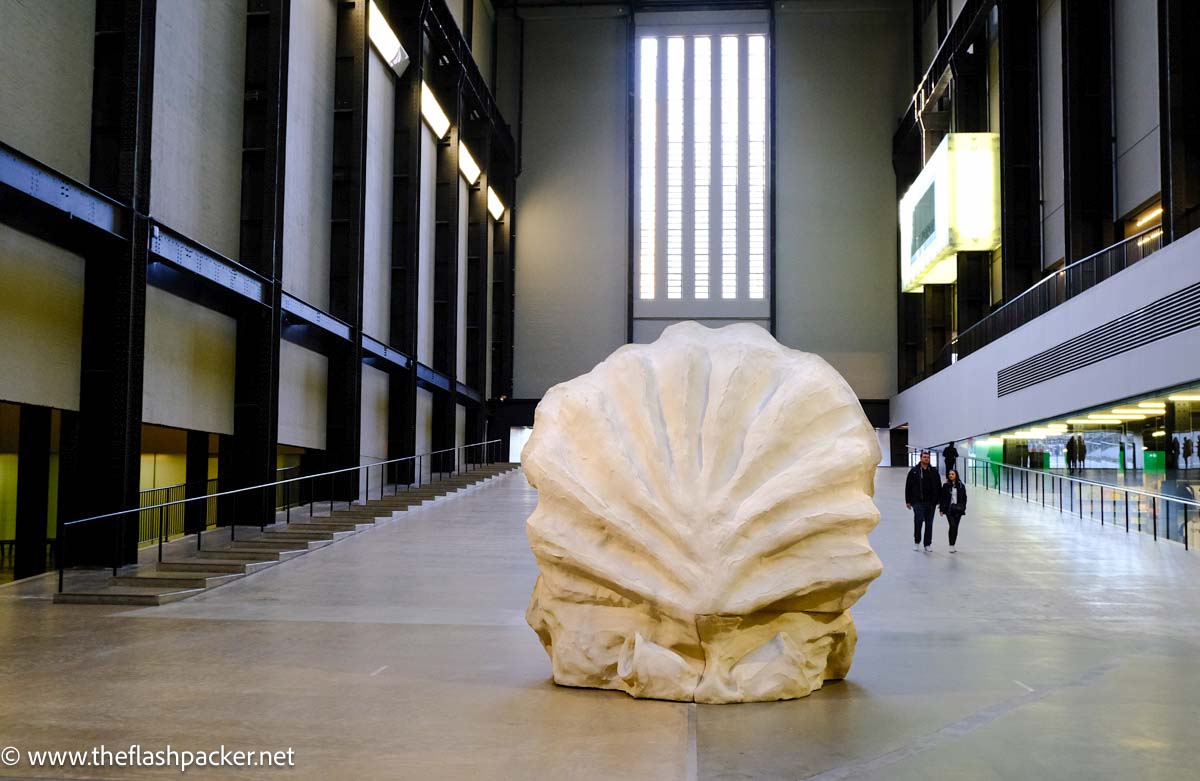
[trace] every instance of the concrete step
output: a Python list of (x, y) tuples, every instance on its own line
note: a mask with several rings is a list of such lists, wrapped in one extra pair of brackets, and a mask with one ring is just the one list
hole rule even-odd
[(374, 519), (366, 520), (356, 520), (352, 519), (340, 520), (335, 520), (295, 521), (287, 528), (315, 531), (332, 532), (340, 532), (344, 531), (357, 532), (372, 528)]
[(130, 586), (109, 586), (84, 591), (55, 593), (53, 603), (64, 604), (98, 604), (140, 606), (155, 606), (188, 598), (204, 591), (204, 589)]
[(284, 527), (280, 529), (266, 531), (259, 537), (254, 539), (270, 541), (296, 541), (300, 542), (321, 541), (333, 541), (356, 532), (351, 531), (339, 531), (305, 530), (297, 525)]
[(252, 562), (279, 562), (305, 554), (307, 550), (294, 550), (274, 551), (258, 549), (218, 548), (197, 552), (197, 559), (230, 560), (242, 560)]
[(151, 586), (159, 588), (198, 589), (209, 589), (246, 576), (240, 573), (226, 573), (209, 571), (173, 572), (150, 571), (131, 575), (120, 575), (112, 579), (112, 586)]
[(294, 551), (302, 553), (322, 547), (331, 543), (333, 540), (264, 540), (260, 538), (249, 540), (237, 540), (230, 550), (255, 550), (281, 552), (289, 552)]
[(249, 574), (280, 563), (276, 561), (262, 561), (210, 558), (193, 559), (159, 562), (156, 569), (160, 572), (210, 572), (240, 574)]

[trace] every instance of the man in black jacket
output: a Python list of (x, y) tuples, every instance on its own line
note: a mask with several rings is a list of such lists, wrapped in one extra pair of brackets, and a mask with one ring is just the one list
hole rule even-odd
[(958, 452), (955, 447), (953, 442), (950, 442), (942, 452), (943, 467), (945, 475), (948, 477), (951, 470), (956, 470), (956, 461), (958, 456)]
[(933, 531), (934, 513), (941, 497), (941, 481), (937, 472), (931, 465), (929, 451), (921, 451), (919, 464), (911, 469), (907, 476), (905, 492), (906, 507), (914, 511), (914, 550), (919, 550), (923, 539), (924, 549), (928, 553), (931, 548)]

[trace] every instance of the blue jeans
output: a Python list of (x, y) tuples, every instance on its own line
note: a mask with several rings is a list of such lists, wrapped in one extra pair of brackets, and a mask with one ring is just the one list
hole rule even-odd
[(924, 526), (923, 537), (923, 546), (928, 547), (932, 545), (934, 516), (936, 503), (913, 503), (912, 507), (914, 514), (914, 544), (922, 544), (922, 526)]

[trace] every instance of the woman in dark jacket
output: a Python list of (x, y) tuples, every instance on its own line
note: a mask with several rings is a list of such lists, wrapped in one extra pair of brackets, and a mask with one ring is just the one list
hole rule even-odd
[(960, 520), (965, 513), (967, 504), (967, 492), (964, 484), (960, 481), (956, 470), (951, 469), (948, 474), (948, 478), (941, 488), (940, 513), (947, 518), (949, 523), (949, 544), (951, 553), (956, 553), (956, 542)]

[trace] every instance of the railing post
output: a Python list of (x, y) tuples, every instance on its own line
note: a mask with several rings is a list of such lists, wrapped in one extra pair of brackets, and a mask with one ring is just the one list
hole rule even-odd
[(1152, 497), (1152, 512), (1153, 534), (1153, 538), (1157, 541), (1157, 506), (1156, 497)]
[(165, 507), (160, 504), (159, 511), (159, 531), (158, 550), (157, 554), (159, 562), (162, 562), (164, 537), (165, 533), (164, 524), (164, 515)]
[(1127, 534), (1129, 531), (1129, 495), (1127, 489), (1124, 493), (1125, 515), (1125, 527)]

